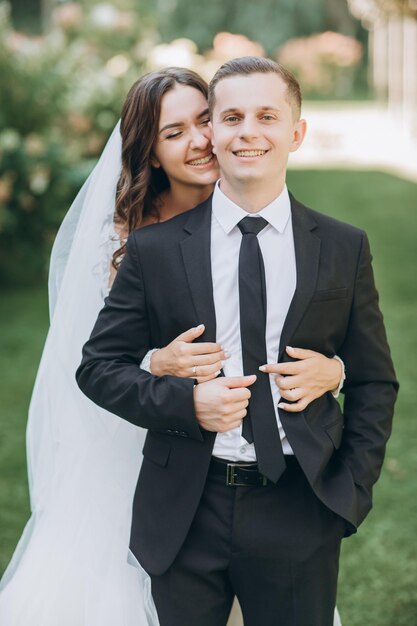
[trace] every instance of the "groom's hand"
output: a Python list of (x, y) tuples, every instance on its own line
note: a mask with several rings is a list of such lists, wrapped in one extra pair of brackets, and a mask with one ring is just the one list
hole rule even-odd
[(256, 379), (255, 375), (250, 376), (232, 377), (222, 377), (197, 385), (194, 389), (194, 403), (197, 420), (200, 426), (208, 431), (217, 432), (225, 432), (241, 425), (243, 419), (246, 415), (251, 393), (248, 387), (254, 383)]

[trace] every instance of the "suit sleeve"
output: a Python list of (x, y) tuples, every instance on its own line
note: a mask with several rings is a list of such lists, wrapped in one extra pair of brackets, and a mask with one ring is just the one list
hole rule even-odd
[(146, 298), (134, 234), (128, 240), (126, 253), (110, 293), (99, 315), (90, 337), (83, 349), (82, 361), (76, 373), (77, 383), (86, 396), (98, 405), (136, 425), (159, 432), (191, 437), (202, 441), (201, 432), (194, 413), (193, 390), (194, 383), (192, 379), (169, 376), (156, 377), (140, 368), (140, 363), (150, 348), (150, 336), (146, 305)]
[(349, 468), (356, 484), (364, 490), (366, 495), (370, 497), (373, 485), (378, 479), (384, 457), (386, 443), (390, 435), (394, 406), (398, 389), (398, 385), (391, 359), (381, 312), (379, 308), (377, 291), (375, 286), (371, 262), (372, 261), (367, 236), (363, 234), (354, 289), (353, 300), (348, 329), (340, 354), (346, 366), (346, 381), (344, 387), (344, 412), (345, 424), (342, 445), (338, 453)]

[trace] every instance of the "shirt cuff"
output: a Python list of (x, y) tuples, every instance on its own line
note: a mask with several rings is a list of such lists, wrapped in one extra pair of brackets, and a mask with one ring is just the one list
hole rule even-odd
[(337, 388), (331, 392), (333, 396), (333, 397), (337, 399), (343, 386), (346, 379), (345, 370), (345, 366), (343, 361), (339, 356), (335, 355), (333, 358), (337, 360), (341, 363), (342, 367), (342, 374)]
[(151, 357), (153, 353), (159, 350), (159, 348), (155, 348), (148, 351), (140, 364), (140, 368), (152, 374), (151, 367)]

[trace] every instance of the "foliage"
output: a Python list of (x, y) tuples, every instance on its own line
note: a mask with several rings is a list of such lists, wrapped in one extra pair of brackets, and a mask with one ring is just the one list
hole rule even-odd
[(361, 26), (349, 13), (345, 0), (333, 0), (329, 1), (317, 0), (263, 0), (257, 3), (250, 0), (212, 0), (208, 3), (201, 0), (142, 0), (141, 6), (147, 6), (150, 12), (154, 11), (156, 25), (164, 42), (180, 37), (190, 38), (196, 42), (200, 50), (206, 50), (211, 47), (214, 36), (221, 31), (240, 33), (262, 44), (269, 56), (275, 54), (277, 48), (290, 38), (302, 36), (329, 29), (355, 36), (361, 31)]
[[(342, 23), (343, 13), (331, 19), (323, 8), (329, 4), (318, 0), (305, 4), (298, 0), (269, 0), (254, 5), (247, 0), (205, 3), (176, 0), (175, 16), (169, 0), (143, 0), (139, 8), (133, 0), (120, 0), (116, 3), (98, 3), (93, 0), (63, 3), (50, 16), (51, 27), (45, 35), (31, 36), (14, 31), (9, 20), (9, 4), (0, 0), (0, 81), (8, 88), (0, 90), (0, 283), (31, 282), (44, 274), (52, 240), (66, 210), (94, 163), (119, 115), (121, 105), (130, 86), (143, 71), (173, 65), (192, 67), (209, 80), (220, 64), (232, 57), (250, 54), (264, 55), (291, 36), (311, 32), (325, 23)], [(303, 40), (287, 45), (299, 51), (288, 60), (304, 81), (303, 90), (343, 96), (352, 81), (353, 65), (340, 69), (340, 51), (323, 53), (320, 46), (310, 47), (310, 40)], [(171, 32), (193, 35), (191, 40), (183, 36), (168, 43), (158, 43), (155, 31), (150, 24), (158, 19), (164, 39)], [(312, 84), (310, 78), (318, 74), (320, 79)], [(316, 63), (315, 72), (310, 71), (313, 58)], [(224, 31), (225, 26), (242, 34)], [(342, 0), (331, 5), (340, 9)], [(345, 30), (352, 23), (349, 17)]]
[(144, 50), (139, 38), (146, 36), (134, 13), (117, 11), (110, 5), (98, 5), (86, 14), (78, 4), (66, 4), (55, 11), (53, 28), (43, 37), (30, 37), (14, 31), (10, 25), (8, 5), (3, 2), (0, 6), (0, 80), (8, 88), (0, 90), (0, 282), (28, 282), (41, 275), (45, 269), (52, 239), (70, 201), (80, 186), (118, 118), (121, 104), (128, 89), (141, 72)]

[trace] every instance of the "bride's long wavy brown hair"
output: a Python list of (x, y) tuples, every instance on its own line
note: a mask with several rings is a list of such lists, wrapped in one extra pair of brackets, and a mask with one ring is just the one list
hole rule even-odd
[[(116, 198), (115, 221), (125, 232), (129, 233), (139, 227), (144, 216), (153, 215), (159, 220), (158, 197), (169, 186), (169, 181), (163, 169), (152, 167), (151, 163), (154, 147), (158, 134), (161, 102), (164, 95), (178, 84), (195, 88), (207, 98), (209, 85), (196, 73), (184, 68), (171, 67), (163, 70), (146, 74), (133, 84), (126, 98), (122, 111), (120, 129), (122, 140), (122, 169), (117, 185)], [(125, 243), (113, 254), (113, 264), (117, 270), (125, 250)]]

